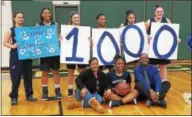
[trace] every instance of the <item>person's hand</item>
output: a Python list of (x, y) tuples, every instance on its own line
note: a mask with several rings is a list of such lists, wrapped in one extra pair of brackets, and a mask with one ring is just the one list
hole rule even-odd
[(108, 96), (112, 93), (111, 89), (108, 89), (106, 92), (106, 96)]
[(148, 36), (147, 34), (148, 43), (149, 45), (152, 38), (149, 34)]
[(158, 101), (158, 97), (159, 97), (155, 91), (151, 90), (150, 91), (150, 95), (153, 102), (157, 102)]
[(83, 97), (84, 98), (87, 92), (87, 89), (85, 88), (83, 88), (80, 93), (81, 97)]
[(12, 44), (12, 47), (10, 48), (15, 49), (19, 46), (18, 45), (16, 42), (13, 46)]
[(93, 47), (94, 44), (91, 37), (88, 37), (88, 39), (90, 42), (90, 47)]
[(110, 100), (110, 96), (112, 92), (111, 89), (107, 89), (109, 90), (105, 91), (104, 96), (105, 101), (106, 100)]
[(63, 40), (63, 37), (61, 36), (59, 36), (59, 41)]
[(178, 36), (178, 41), (177, 39), (178, 43), (181, 43), (181, 40)]
[(92, 37), (88, 37), (88, 40), (91, 41), (92, 41)]
[(90, 45), (92, 48), (94, 44), (93, 41), (90, 41)]

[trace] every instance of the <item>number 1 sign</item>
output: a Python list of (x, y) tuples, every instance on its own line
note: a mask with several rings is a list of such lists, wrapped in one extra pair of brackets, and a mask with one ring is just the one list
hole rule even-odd
[(61, 28), (61, 35), (63, 39), (61, 41), (61, 48), (60, 59), (61, 63), (74, 64), (88, 64), (88, 62), (90, 58), (90, 42), (88, 38), (90, 37), (90, 27), (80, 26), (82, 27), (76, 26), (62, 25)]

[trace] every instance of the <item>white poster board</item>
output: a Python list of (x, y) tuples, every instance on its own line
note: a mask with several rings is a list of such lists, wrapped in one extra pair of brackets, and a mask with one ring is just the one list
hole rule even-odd
[(139, 22), (141, 23), (137, 23), (133, 25), (129, 25), (125, 27), (120, 28), (119, 30), (121, 35), (121, 39), (123, 52), (126, 62), (131, 62), (139, 59), (140, 55), (143, 53), (148, 53), (148, 46), (149, 48), (148, 42), (146, 30), (144, 22)]
[(61, 63), (74, 64), (88, 64), (88, 62), (90, 58), (90, 42), (88, 38), (90, 37), (90, 33), (91, 29), (90, 27), (82, 26), (76, 26), (65, 25), (61, 25), (61, 35), (63, 39), (62, 39), (60, 43), (61, 43), (60, 60)]
[(169, 59), (169, 60), (173, 59), (177, 59), (178, 47), (179, 28), (180, 26), (179, 24), (161, 23), (157, 23), (153, 22), (151, 28), (151, 34), (152, 40), (150, 41), (149, 52), (149, 58), (165, 59)]
[(92, 29), (92, 35), (93, 45), (94, 43), (93, 48), (93, 57), (97, 57), (99, 61), (99, 64), (102, 65), (112, 65), (113, 63), (113, 59), (116, 54), (119, 54), (120, 56), (120, 39), (119, 30), (117, 29), (106, 29), (108, 28), (102, 29), (98, 29), (94, 28), (96, 29)]

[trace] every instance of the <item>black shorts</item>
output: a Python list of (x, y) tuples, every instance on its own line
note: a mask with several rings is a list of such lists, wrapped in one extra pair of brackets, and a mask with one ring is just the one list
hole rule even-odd
[(76, 68), (76, 65), (77, 65), (78, 68), (80, 69), (84, 69), (88, 66), (85, 64), (72, 64), (67, 64), (67, 69), (75, 69)]
[(60, 69), (60, 56), (52, 56), (54, 57), (50, 57), (42, 58), (40, 60), (40, 70), (43, 71), (58, 70)]
[(149, 60), (149, 64), (155, 65), (160, 64), (160, 65), (165, 64), (170, 64), (172, 62), (170, 60), (162, 59), (156, 59), (150, 58)]

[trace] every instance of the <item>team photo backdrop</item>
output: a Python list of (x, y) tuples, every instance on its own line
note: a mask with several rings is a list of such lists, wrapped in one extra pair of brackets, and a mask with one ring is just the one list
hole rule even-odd
[(53, 25), (49, 26), (37, 26), (25, 27), (15, 28), (16, 39), (18, 44), (18, 52), (19, 60), (30, 59), (41, 58), (43, 57), (56, 56), (60, 55), (60, 51), (58, 37), (56, 25)]

